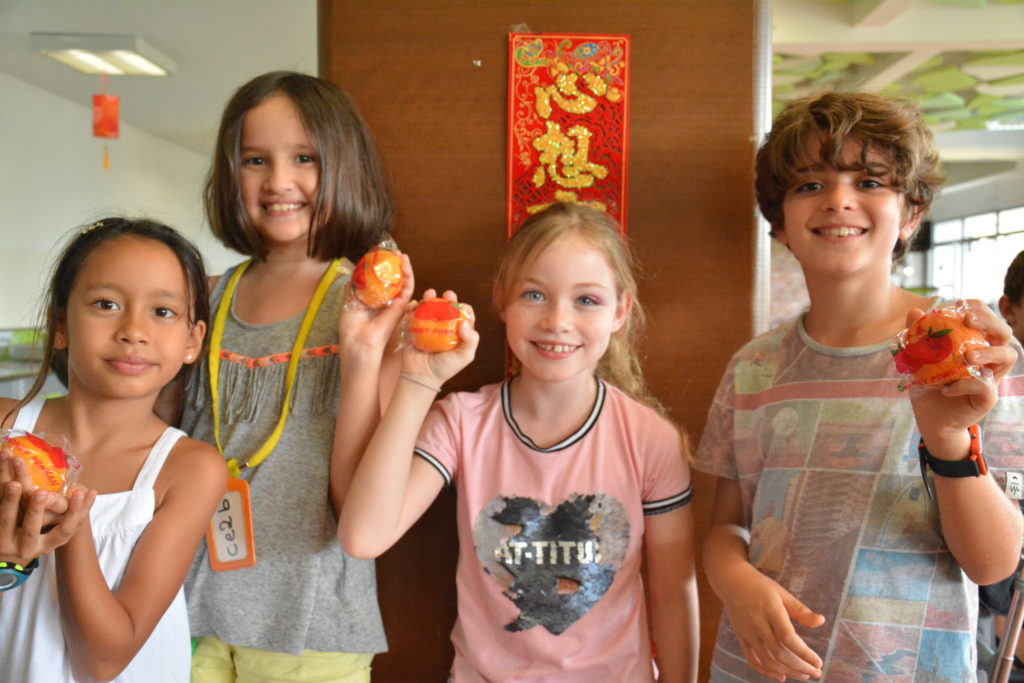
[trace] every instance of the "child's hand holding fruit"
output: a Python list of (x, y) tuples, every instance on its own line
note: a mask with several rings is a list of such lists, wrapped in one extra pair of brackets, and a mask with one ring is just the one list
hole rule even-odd
[[(997, 401), (999, 381), (1014, 367), (1018, 353), (1010, 344), (1012, 329), (980, 301), (970, 299), (967, 303), (967, 312), (962, 315), (962, 323), (950, 327), (951, 332), (937, 336), (939, 325), (929, 325), (924, 313), (918, 309), (911, 310), (907, 317), (907, 330), (915, 330), (916, 324), (923, 320), (930, 331), (918, 336), (921, 347), (903, 358), (902, 365), (911, 370), (920, 362), (916, 372), (929, 371), (923, 367), (931, 363), (935, 369), (933, 381), (911, 392), (911, 401), (919, 431), (929, 450), (935, 457), (957, 461), (966, 457), (968, 440), (965, 430), (986, 416)], [(953, 372), (956, 361), (980, 368), (980, 372), (960, 374)], [(934, 364), (931, 359), (946, 351), (946, 346), (950, 346), (948, 355)], [(963, 357), (958, 361), (954, 358), (961, 347)], [(894, 352), (894, 358), (900, 368), (899, 352)], [(950, 336), (950, 342), (938, 341)]]

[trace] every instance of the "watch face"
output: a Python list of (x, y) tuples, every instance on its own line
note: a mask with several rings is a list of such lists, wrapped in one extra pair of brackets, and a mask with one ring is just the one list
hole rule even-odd
[(13, 570), (0, 570), (0, 591), (9, 589), (15, 586), (19, 583), (19, 576), (15, 574)]

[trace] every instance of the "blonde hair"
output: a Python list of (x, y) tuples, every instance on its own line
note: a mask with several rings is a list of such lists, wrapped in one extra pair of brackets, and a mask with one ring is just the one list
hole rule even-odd
[[(637, 348), (645, 322), (645, 317), (637, 295), (636, 271), (637, 265), (628, 249), (615, 221), (607, 214), (580, 204), (557, 203), (525, 220), (508, 243), (499, 263), (493, 286), (493, 307), (500, 314), (505, 310), (527, 270), (545, 249), (571, 236), (578, 235), (603, 253), (614, 275), (618, 301), (627, 295), (632, 301), (632, 306), (619, 330), (612, 334), (608, 348), (598, 364), (596, 371), (598, 377), (616, 386), (633, 399), (662, 410), (660, 403), (649, 393), (644, 380)], [(518, 371), (518, 360), (513, 360), (513, 369)]]

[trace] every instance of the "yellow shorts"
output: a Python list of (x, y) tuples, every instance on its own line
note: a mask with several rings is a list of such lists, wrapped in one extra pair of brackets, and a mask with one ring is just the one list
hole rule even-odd
[(193, 654), (191, 666), (191, 683), (273, 683), (281, 681), (314, 682), (369, 683), (373, 654), (355, 653), (333, 653), (305, 650), (298, 656), (245, 647), (227, 645), (215, 637), (199, 637)]

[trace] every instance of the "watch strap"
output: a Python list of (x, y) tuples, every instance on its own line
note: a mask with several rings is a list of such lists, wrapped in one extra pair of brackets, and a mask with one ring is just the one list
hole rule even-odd
[(937, 458), (930, 453), (922, 438), (918, 447), (921, 471), (929, 497), (933, 496), (926, 477), (926, 470), (930, 468), (935, 475), (949, 478), (980, 477), (988, 474), (988, 469), (983, 456), (981, 438), (979, 426), (975, 424), (968, 428), (970, 443), (968, 458), (952, 461)]
[(38, 567), (38, 558), (35, 558), (28, 563), (24, 565), (14, 562), (0, 561), (0, 591), (10, 590), (19, 586), (30, 576), (34, 569)]

